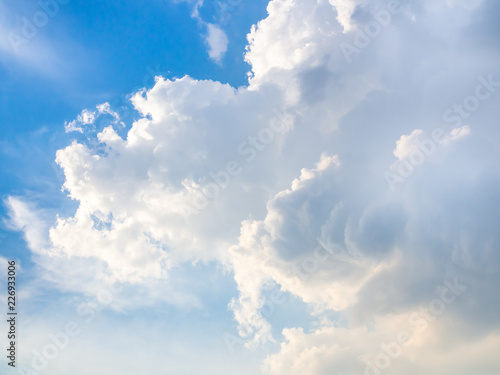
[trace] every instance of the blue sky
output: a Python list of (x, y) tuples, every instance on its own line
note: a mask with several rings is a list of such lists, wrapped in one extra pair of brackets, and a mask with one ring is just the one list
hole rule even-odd
[(6, 260), (18, 260), (19, 332), (17, 370), (1, 358), (1, 374), (206, 375), (214, 374), (271, 375), (422, 374), (487, 375), (498, 374), (500, 260), (498, 130), (500, 88), (499, 5), (496, 0), (270, 0), (82, 2), (74, 0), (0, 1), (0, 277), (6, 278)]

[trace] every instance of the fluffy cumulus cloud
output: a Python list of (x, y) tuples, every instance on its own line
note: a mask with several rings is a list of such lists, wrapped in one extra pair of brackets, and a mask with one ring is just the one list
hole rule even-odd
[[(201, 81), (188, 77), (172, 80), (159, 79), (150, 91), (139, 91), (130, 99), (140, 115), (124, 138), (118, 133), (119, 115), (106, 105), (84, 112), (66, 128), (84, 133), (98, 114), (106, 113), (114, 119), (109, 126), (97, 130), (96, 143), (73, 143), (58, 151), (56, 160), (65, 173), (64, 189), (79, 206), (73, 216), (59, 216), (41, 242), (43, 225), (30, 228), (28, 206), (14, 197), (9, 200), (14, 225), (24, 231), (42, 269), (55, 274), (62, 272), (55, 262), (84, 267), (89, 260), (98, 265), (95, 278), (111, 277), (132, 284), (145, 285), (167, 279), (181, 263), (217, 261), (233, 273), (239, 294), (228, 302), (242, 338), (253, 344), (276, 342), (277, 350), (265, 359), (261, 371), (273, 374), (440, 374), (444, 373), (489, 375), (500, 371), (500, 362), (493, 351), (498, 347), (500, 263), (498, 136), (500, 84), (498, 29), (492, 17), (500, 14), (500, 7), (495, 0), (457, 1), (271, 0), (267, 17), (252, 28), (245, 58), (251, 66), (248, 86), (238, 88), (212, 81)], [(262, 311), (267, 285), (275, 285), (308, 305), (314, 327), (290, 326), (277, 338)], [(208, 37), (214, 59), (223, 54), (228, 40), (214, 28)], [(76, 292), (83, 283), (73, 283)]]

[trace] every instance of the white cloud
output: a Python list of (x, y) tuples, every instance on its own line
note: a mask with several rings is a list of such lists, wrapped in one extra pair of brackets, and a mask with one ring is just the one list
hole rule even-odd
[(107, 123), (113, 124), (117, 124), (124, 125), (120, 120), (119, 114), (111, 109), (110, 104), (106, 102), (96, 106), (96, 110), (91, 110), (85, 109), (78, 115), (76, 119), (70, 122), (65, 122), (65, 129), (66, 133), (75, 131), (83, 134), (89, 131), (94, 131), (97, 129), (95, 125), (97, 119), (107, 115), (112, 117), (112, 120)]
[[(457, 343), (451, 343), (443, 338), (443, 334), (451, 335), (453, 327), (449, 326), (445, 332), (438, 327), (444, 322), (426, 322), (421, 315), (415, 321), (420, 325), (410, 325), (410, 316), (391, 316), (376, 322), (376, 329), (360, 328), (351, 329), (343, 327), (324, 327), (307, 334), (301, 329), (288, 329), (284, 331), (285, 340), (281, 345), (280, 353), (268, 357), (265, 363), (265, 373), (280, 375), (289, 374), (316, 374), (320, 375), (339, 374), (362, 374), (371, 375), (384, 373), (391, 375), (403, 372), (413, 375), (424, 371), (430, 374), (438, 374), (452, 370), (453, 374), (465, 375), (471, 372), (471, 363), (476, 363), (475, 372), (479, 367), (486, 373), (497, 368), (498, 363), (494, 358), (494, 349), (500, 339), (496, 332), (479, 340), (474, 340), (465, 346)], [(399, 340), (407, 337), (408, 341)]]
[(31, 250), (37, 253), (41, 253), (49, 242), (47, 232), (48, 226), (36, 211), (34, 207), (28, 202), (21, 198), (10, 196), (4, 201), (9, 213), (9, 220), (6, 222), (8, 227), (16, 231), (23, 232), (26, 241)]
[(209, 48), (208, 53), (210, 58), (216, 62), (220, 64), (228, 47), (228, 38), (225, 32), (217, 25), (208, 23), (206, 26), (208, 32), (205, 40)]
[[(204, 4), (204, 0), (182, 0), (192, 6), (191, 17), (197, 21), (200, 28), (206, 30), (206, 33), (202, 36), (208, 49), (208, 55), (214, 62), (220, 65), (227, 50), (229, 41), (226, 32), (221, 27), (221, 25), (204, 21), (201, 16), (199, 10)], [(221, 3), (215, 6), (225, 6)]]
[[(497, 141), (499, 109), (493, 105), (497, 93), (467, 117), (468, 125), (454, 128), (441, 122), (446, 109), (472, 94), (479, 74), (500, 79), (498, 48), (483, 50), (465, 43), (457, 47), (465, 29), (481, 23), (459, 0), (431, 8), (410, 3), (348, 64), (339, 46), (342, 41), (350, 42), (384, 5), (380, 2), (306, 0), (299, 2), (272, 0), (268, 7), (269, 16), (251, 30), (246, 58), (253, 68), (248, 87), (235, 88), (218, 82), (195, 80), (189, 77), (173, 80), (159, 79), (151, 90), (136, 92), (131, 101), (141, 116), (123, 139), (114, 128), (120, 118), (96, 135), (97, 148), (75, 142), (57, 152), (57, 161), (65, 172), (65, 190), (79, 205), (75, 214), (52, 223), (46, 247), (50, 255), (40, 263), (62, 286), (67, 257), (81, 265), (73, 278), (80, 281), (89, 264), (98, 265), (97, 279), (118, 278), (136, 286), (162, 285), (180, 265), (201, 261), (216, 261), (232, 271), (239, 291), (230, 304), (241, 333), (250, 344), (274, 340), (272, 323), (262, 315), (264, 286), (275, 285), (306, 303), (315, 326), (308, 332), (299, 322), (286, 328), (279, 352), (269, 356), (264, 365), (272, 373), (319, 375), (363, 370), (363, 360), (377, 355), (381, 342), (392, 340), (408, 326), (408, 316), (434, 298), (444, 280), (458, 276), (469, 287), (424, 334), (392, 364), (386, 373), (435, 373), (476, 371), (486, 375), (500, 368), (492, 348), (497, 346), (500, 262), (497, 217), (500, 202), (496, 193), (500, 178)], [(394, 160), (404, 161), (440, 126), (444, 146), (417, 169), (401, 190), (392, 193), (383, 175)], [(23, 230), (33, 251), (45, 243), (46, 232), (20, 205), (11, 205), (12, 221)], [(274, 109), (288, 114), (291, 119), (284, 132), (270, 131), (277, 118)], [(207, 205), (186, 221), (186, 213), (205, 194), (212, 195)], [(214, 56), (223, 56), (221, 34), (213, 39)], [(77, 121), (91, 125), (94, 111), (84, 111)], [(234, 160), (241, 170), (228, 178), (227, 164)], [(73, 281), (72, 290), (85, 290), (84, 282)], [(108, 105), (96, 111), (114, 116)]]
[(409, 135), (404, 135), (396, 142), (397, 146), (393, 152), (394, 156), (400, 160), (408, 158), (411, 153), (415, 151), (419, 150), (418, 145), (422, 140), (423, 131), (420, 129), (416, 129)]

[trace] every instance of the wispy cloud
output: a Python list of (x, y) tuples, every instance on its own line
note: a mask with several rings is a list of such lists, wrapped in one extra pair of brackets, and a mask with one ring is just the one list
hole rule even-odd
[(228, 38), (226, 34), (219, 26), (212, 24), (206, 24), (208, 33), (205, 40), (209, 48), (208, 53), (210, 58), (216, 62), (220, 64), (224, 55), (227, 50), (228, 46)]

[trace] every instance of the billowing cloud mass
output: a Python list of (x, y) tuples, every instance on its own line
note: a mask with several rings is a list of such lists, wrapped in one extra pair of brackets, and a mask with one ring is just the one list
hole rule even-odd
[[(74, 265), (74, 278), (85, 259), (99, 265), (92, 277), (117, 279), (138, 286), (167, 279), (173, 269), (187, 262), (216, 261), (233, 273), (239, 293), (228, 303), (247, 346), (275, 341), (278, 349), (264, 360), (261, 371), (272, 374), (322, 375), (331, 374), (422, 374), (489, 375), (500, 371), (500, 361), (495, 351), (500, 343), (500, 230), (499, 161), (500, 72), (499, 27), (500, 5), (496, 0), (460, 1), (271, 0), (267, 17), (252, 28), (245, 57), (251, 68), (248, 86), (236, 88), (214, 81), (200, 81), (187, 76), (172, 81), (159, 76), (153, 89), (136, 92), (131, 101), (141, 115), (124, 137), (119, 136), (120, 116), (106, 105), (83, 113), (66, 128), (84, 133), (102, 115), (113, 116), (109, 126), (99, 129), (95, 144), (74, 142), (58, 152), (56, 160), (65, 174), (64, 190), (79, 205), (74, 215), (57, 217), (40, 252), (39, 231), (25, 224), (27, 206), (12, 198), (9, 203), (20, 229), (25, 230), (39, 266), (51, 273), (51, 280), (62, 280), (54, 261)], [(307, 304), (314, 327), (288, 326), (278, 338), (262, 311), (267, 285), (275, 285)], [(214, 26), (208, 35), (212, 58), (218, 60), (227, 47), (227, 38)], [(73, 282), (73, 291), (79, 292), (80, 284)]]

